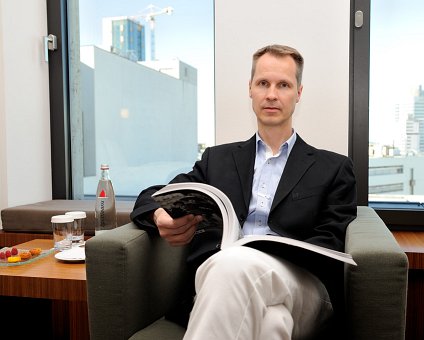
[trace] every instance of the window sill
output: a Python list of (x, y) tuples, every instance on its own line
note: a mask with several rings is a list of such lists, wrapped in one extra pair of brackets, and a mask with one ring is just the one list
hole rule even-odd
[(370, 202), (369, 206), (374, 209), (386, 224), (390, 230), (401, 230), (424, 231), (424, 205), (419, 203), (401, 202), (402, 203), (392, 202)]

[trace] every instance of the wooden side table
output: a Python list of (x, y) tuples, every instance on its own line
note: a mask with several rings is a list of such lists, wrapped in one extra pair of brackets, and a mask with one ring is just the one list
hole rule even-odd
[(406, 339), (409, 340), (424, 339), (424, 264), (424, 232), (402, 231), (393, 231), (393, 234), (401, 248), (404, 250), (408, 258), (409, 264), (408, 284), (407, 307), (406, 332)]
[[(51, 301), (52, 333), (54, 338), (85, 339), (89, 339), (88, 318), (85, 263), (66, 263), (57, 261), (53, 253), (31, 263), (15, 266), (0, 266), (0, 295), (13, 297), (42, 299)], [(39, 247), (45, 250), (53, 248), (53, 240), (43, 239), (36, 239), (15, 246), (21, 249), (28, 249)]]

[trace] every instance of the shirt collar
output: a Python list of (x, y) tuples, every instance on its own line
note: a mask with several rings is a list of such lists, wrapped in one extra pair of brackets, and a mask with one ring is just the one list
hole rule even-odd
[[(281, 151), (286, 144), (287, 146), (287, 157), (289, 156), (292, 149), (296, 141), (297, 137), (297, 135), (293, 128), (292, 130), (292, 134), (287, 141), (285, 141), (280, 147), (279, 149), (281, 153)], [(258, 132), (256, 132), (256, 154), (258, 153), (260, 145), (265, 148), (266, 151), (269, 148), (264, 141), (263, 141)]]

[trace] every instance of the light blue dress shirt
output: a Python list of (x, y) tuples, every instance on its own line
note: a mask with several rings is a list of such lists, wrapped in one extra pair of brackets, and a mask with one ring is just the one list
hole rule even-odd
[(278, 235), (270, 229), (268, 225), (268, 219), (271, 207), (277, 187), (279, 183), (285, 167), (287, 160), (296, 140), (296, 134), (293, 130), (293, 133), (287, 141), (281, 145), (277, 154), (273, 155), (271, 148), (262, 140), (258, 133), (256, 133), (256, 153), (252, 191), (252, 195), (249, 207), (248, 216), (243, 226), (243, 232), (244, 236), (255, 235), (267, 235), (265, 234)]

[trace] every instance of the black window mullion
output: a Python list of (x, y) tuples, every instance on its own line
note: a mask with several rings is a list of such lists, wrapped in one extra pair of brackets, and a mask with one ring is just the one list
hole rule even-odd
[[(368, 121), (369, 113), (369, 97), (370, 33), (370, 0), (351, 0), (351, 25), (350, 48), (350, 108), (349, 149), (349, 154), (355, 165), (355, 172), (357, 180), (358, 200), (358, 205), (368, 205), (368, 155), (369, 125)], [(355, 27), (355, 13), (360, 10), (363, 14), (363, 23), (361, 27)]]
[(66, 0), (46, 0), (47, 6), (48, 34), (56, 35), (58, 48), (56, 51), (49, 51), (50, 122), (51, 136), (52, 189), (52, 195), (53, 199), (68, 199), (72, 198), (70, 145), (69, 126), (69, 117), (68, 64), (67, 21), (67, 4)]

